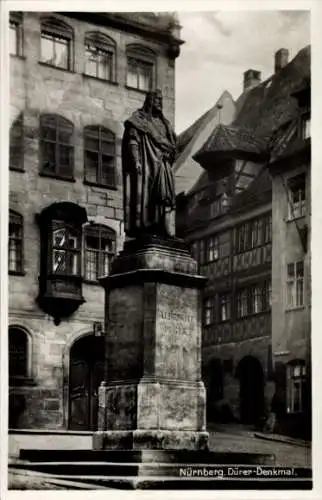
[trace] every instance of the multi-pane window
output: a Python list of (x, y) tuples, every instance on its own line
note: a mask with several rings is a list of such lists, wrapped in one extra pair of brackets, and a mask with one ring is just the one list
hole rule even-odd
[(73, 124), (61, 116), (55, 115), (42, 115), (40, 119), (40, 158), (41, 172), (47, 175), (60, 177), (68, 179), (73, 179), (74, 148), (73, 133)]
[(9, 28), (10, 28), (9, 33), (9, 54), (17, 56), (22, 56), (23, 52), (23, 39), (22, 20), (22, 16), (19, 12), (15, 13), (10, 13)]
[(132, 46), (127, 48), (127, 86), (144, 91), (149, 91), (154, 87), (155, 81), (155, 56), (153, 52), (143, 47), (137, 46)]
[(254, 285), (249, 286), (239, 290), (236, 293), (236, 307), (237, 317), (240, 318), (251, 315), (256, 314), (262, 313), (270, 310), (271, 306), (271, 283), (267, 281), (262, 283)]
[(99, 277), (104, 276), (109, 274), (110, 266), (115, 254), (115, 244), (116, 244), (114, 231), (104, 226), (94, 225), (92, 226), (87, 226), (85, 230), (85, 254), (84, 271), (85, 279), (89, 281), (97, 281)]
[(298, 262), (290, 263), (287, 266), (286, 286), (287, 290), (287, 308), (293, 308), (300, 307), (304, 305), (304, 262), (299, 260)]
[(218, 216), (222, 213), (222, 196), (220, 196), (210, 203), (210, 217), (213, 218), (217, 217)]
[(303, 411), (305, 406), (305, 398), (306, 396), (305, 391), (307, 391), (306, 374), (306, 367), (304, 362), (297, 361), (299, 362), (288, 363), (287, 368), (287, 413), (298, 413)]
[(80, 272), (81, 233), (76, 229), (64, 223), (65, 222), (53, 221), (52, 242), (52, 273), (55, 274), (71, 276), (79, 276)]
[(100, 126), (87, 126), (84, 131), (84, 151), (85, 173), (85, 180), (90, 183), (99, 184), (108, 187), (115, 188), (117, 181), (116, 177), (115, 154), (115, 135), (110, 131)]
[(212, 297), (207, 297), (204, 299), (203, 308), (203, 326), (207, 326), (213, 323), (214, 317), (214, 298)]
[(306, 199), (305, 174), (301, 174), (290, 179), (289, 178), (288, 185), (289, 196), (288, 205), (288, 218), (293, 219), (301, 217), (306, 214)]
[(26, 333), (22, 329), (18, 328), (11, 327), (9, 330), (9, 381), (10, 381), (16, 378), (22, 378), (28, 376), (28, 341)]
[(207, 256), (206, 258), (207, 262), (211, 262), (219, 259), (219, 237), (217, 236), (212, 236), (207, 239)]
[(227, 321), (230, 319), (231, 315), (231, 298), (230, 294), (224, 293), (226, 294), (220, 294), (218, 298), (219, 306), (219, 321), (222, 322)]
[(260, 218), (251, 220), (243, 224), (236, 228), (235, 233), (235, 249), (236, 253), (244, 252), (265, 244), (270, 243), (272, 239), (272, 222), (271, 215), (269, 214)]
[(8, 268), (9, 272), (16, 273), (21, 273), (23, 270), (23, 219), (21, 215), (14, 212), (10, 210), (9, 217), (9, 223), (8, 256)]
[(10, 129), (10, 144), (9, 163), (10, 169), (23, 171), (23, 156), (24, 158), (23, 143), (24, 138), (23, 129), (23, 115), (21, 112), (18, 117), (14, 121)]
[(101, 33), (94, 32), (87, 35), (85, 39), (85, 74), (108, 81), (113, 81), (114, 77), (113, 72), (114, 74), (115, 42)]
[(72, 70), (72, 51), (73, 33), (71, 28), (67, 25), (56, 19), (50, 19), (42, 23), (41, 32), (41, 53), (40, 58), (41, 62), (48, 64), (48, 65), (68, 70)]

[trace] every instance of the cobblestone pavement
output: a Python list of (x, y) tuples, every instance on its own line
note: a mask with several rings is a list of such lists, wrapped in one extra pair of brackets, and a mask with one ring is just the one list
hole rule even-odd
[(225, 428), (225, 431), (219, 427), (210, 432), (209, 446), (212, 451), (226, 451), (275, 454), (277, 466), (298, 467), (311, 467), (311, 448), (281, 442), (269, 441), (254, 437), (254, 431), (246, 430), (235, 428)]

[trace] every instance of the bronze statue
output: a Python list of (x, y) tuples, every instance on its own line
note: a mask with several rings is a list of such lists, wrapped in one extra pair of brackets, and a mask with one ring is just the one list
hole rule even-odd
[(163, 116), (162, 95), (160, 90), (148, 92), (142, 108), (134, 112), (129, 119), (124, 122), (125, 129), (122, 142), (123, 197), (124, 203), (124, 224), (126, 236), (137, 237), (144, 234), (149, 234), (164, 237), (170, 236), (169, 223), (169, 217), (175, 206), (175, 189), (172, 168), (175, 158), (176, 136), (168, 120)]

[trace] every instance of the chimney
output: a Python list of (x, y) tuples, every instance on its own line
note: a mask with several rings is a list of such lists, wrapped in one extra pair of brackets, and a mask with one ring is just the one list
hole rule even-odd
[(287, 49), (283, 48), (280, 48), (275, 54), (275, 73), (277, 73), (277, 72), (288, 64), (289, 52)]
[(243, 85), (244, 91), (249, 90), (254, 87), (258, 85), (261, 81), (261, 72), (250, 69), (245, 72), (244, 73), (244, 83)]

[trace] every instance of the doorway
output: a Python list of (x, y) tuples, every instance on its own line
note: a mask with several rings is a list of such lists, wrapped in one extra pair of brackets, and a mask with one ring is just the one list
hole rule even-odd
[(100, 384), (104, 377), (104, 366), (105, 348), (104, 337), (97, 337), (93, 335), (87, 335), (74, 343), (70, 351), (69, 393), (69, 429), (74, 430), (88, 430), (93, 431), (97, 430), (98, 414), (98, 389)]
[(239, 379), (240, 385), (240, 418), (242, 423), (247, 424), (257, 424), (264, 415), (264, 376), (262, 367), (260, 361), (256, 358), (252, 356), (245, 356), (239, 363), (237, 367), (236, 375)]

